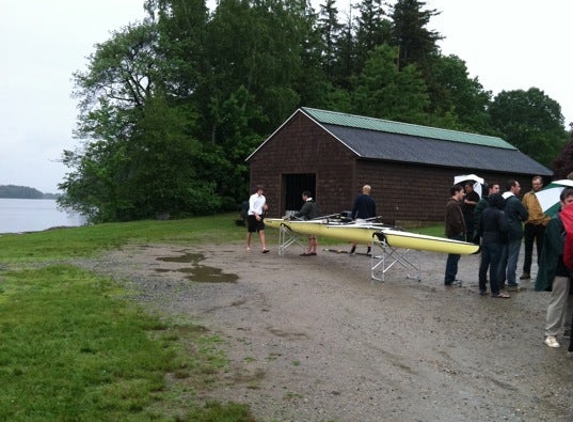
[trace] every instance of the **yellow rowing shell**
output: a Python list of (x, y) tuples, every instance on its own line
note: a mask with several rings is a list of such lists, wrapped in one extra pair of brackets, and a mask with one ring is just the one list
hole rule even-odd
[(479, 246), (472, 243), (413, 233), (374, 223), (333, 223), (326, 219), (306, 221), (292, 221), (285, 219), (275, 219), (267, 218), (263, 221), (267, 227), (276, 228), (285, 227), (296, 233), (337, 239), (343, 241), (354, 242), (365, 244), (372, 242), (373, 238), (384, 241), (391, 247), (454, 254), (473, 254), (478, 252)]

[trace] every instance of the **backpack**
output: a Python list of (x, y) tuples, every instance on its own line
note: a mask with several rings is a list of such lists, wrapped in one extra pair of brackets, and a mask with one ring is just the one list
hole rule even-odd
[(563, 262), (567, 268), (573, 269), (573, 206), (568, 206), (561, 210), (559, 216), (563, 224), (565, 231), (565, 237), (563, 253)]

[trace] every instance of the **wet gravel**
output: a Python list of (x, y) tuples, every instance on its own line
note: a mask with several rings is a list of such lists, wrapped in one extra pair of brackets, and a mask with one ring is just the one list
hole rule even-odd
[(81, 260), (76, 263), (122, 280), (129, 285), (132, 298), (163, 315), (195, 322), (218, 334), (225, 340), (224, 349), (230, 361), (230, 370), (224, 374), (218, 389), (205, 393), (204, 398), (247, 403), (260, 421), (346, 421), (573, 421), (573, 359), (566, 358), (566, 348), (550, 349), (542, 344), (545, 313), (550, 293), (533, 292), (533, 282), (525, 282), (526, 291), (515, 293), (507, 300), (478, 295), (476, 278), (480, 255), (461, 257), (459, 276), (464, 282), (463, 287), (442, 286), (446, 255), (431, 253), (409, 254), (409, 258), (421, 268), (421, 281), (417, 280), (416, 271), (396, 265), (386, 273), (384, 282), (373, 281), (370, 276), (371, 260), (366, 256), (321, 252), (317, 257), (300, 257), (295, 244), (281, 256), (274, 247), (269, 254), (247, 253), (241, 244), (192, 246), (152, 245), (113, 252), (97, 260)]

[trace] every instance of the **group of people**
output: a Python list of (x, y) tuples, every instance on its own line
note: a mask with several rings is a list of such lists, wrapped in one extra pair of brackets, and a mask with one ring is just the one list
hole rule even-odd
[[(573, 324), (573, 301), (570, 297), (573, 270), (565, 265), (563, 257), (565, 237), (565, 229), (561, 217), (561, 212), (573, 204), (573, 188), (564, 188), (560, 195), (560, 210), (552, 217), (544, 214), (536, 194), (543, 186), (543, 180), (539, 175), (532, 178), (532, 190), (519, 199), (521, 187), (517, 180), (511, 179), (506, 183), (505, 192), (501, 195), (499, 182), (484, 186), (483, 196), (476, 201), (472, 183), (468, 183), (463, 187), (457, 184), (450, 189), (451, 196), (446, 205), (445, 230), (447, 238), (478, 243), (480, 247), (481, 258), (478, 272), (479, 295), (486, 295), (488, 281), (491, 297), (507, 299), (511, 297), (505, 291), (519, 291), (524, 289), (519, 281), (531, 279), (533, 247), (537, 249), (538, 270), (535, 282), (535, 291), (551, 291), (546, 317), (544, 344), (550, 347), (560, 347), (558, 336), (569, 337)], [(449, 254), (446, 263), (444, 285), (449, 286), (461, 283), (456, 277), (460, 255)], [(523, 242), (525, 246), (523, 272), (518, 281), (516, 273), (519, 254)], [(568, 356), (573, 356), (573, 340), (569, 340)], [(468, 220), (468, 206), (472, 208), (473, 214)]]
[[(251, 243), (253, 233), (258, 233), (261, 243), (262, 249), (262, 253), (268, 253), (269, 249), (266, 246), (265, 228), (264, 224), (263, 217), (268, 208), (264, 194), (264, 190), (262, 186), (257, 186), (257, 191), (250, 196), (247, 217), (247, 252), (252, 252)], [(370, 195), (371, 191), (371, 185), (363, 185), (362, 192), (354, 200), (350, 218), (358, 222), (364, 222), (372, 219), (376, 217), (376, 204), (374, 200)], [(302, 192), (303, 205), (299, 211), (295, 213), (292, 217), (298, 219), (307, 220), (311, 220), (320, 216), (319, 208), (310, 191), (306, 190)], [(299, 255), (304, 256), (317, 256), (318, 241), (315, 235), (309, 235), (307, 249)], [(357, 244), (353, 243), (349, 253), (355, 253)], [(371, 252), (371, 246), (367, 245), (367, 253)]]
[[(508, 180), (502, 195), (500, 183), (485, 184), (482, 198), (474, 191), (472, 182), (463, 185), (453, 185), (450, 190), (450, 198), (446, 205), (445, 234), (450, 239), (471, 241), (479, 244), (481, 257), (478, 273), (479, 295), (487, 295), (487, 283), (492, 297), (507, 299), (511, 297), (507, 292), (524, 290), (519, 281), (531, 279), (533, 248), (536, 247), (538, 268), (535, 284), (535, 291), (551, 291), (546, 317), (544, 343), (551, 348), (561, 347), (557, 337), (570, 335), (573, 324), (573, 301), (570, 297), (573, 270), (566, 266), (563, 259), (565, 228), (558, 211), (552, 218), (544, 213), (535, 194), (543, 187), (543, 179), (536, 175), (532, 180), (532, 190), (519, 199), (521, 184), (515, 179)], [(268, 208), (262, 185), (258, 186), (256, 192), (250, 196), (247, 223), (247, 252), (251, 252), (252, 233), (258, 232), (263, 253), (269, 253), (266, 243), (263, 217)], [(370, 195), (372, 187), (364, 185), (361, 193), (354, 200), (351, 215), (352, 220), (363, 222), (376, 217), (376, 203)], [(320, 216), (319, 208), (310, 191), (302, 191), (303, 206), (292, 216), (298, 219), (311, 220)], [(457, 277), (460, 255), (448, 254), (445, 271), (444, 284), (450, 286), (462, 283)], [(564, 188), (560, 196), (561, 211), (573, 204), (573, 188)], [(316, 237), (311, 235), (306, 249), (300, 256), (316, 256), (318, 243)], [(521, 244), (525, 244), (523, 271), (519, 279), (516, 273)], [(569, 341), (568, 355), (573, 356), (573, 340)], [(353, 244), (349, 253), (355, 253), (357, 244)], [(370, 244), (366, 252), (370, 254)]]
[[(264, 192), (264, 188), (257, 185), (256, 192), (251, 195), (249, 199), (249, 205), (247, 213), (247, 253), (252, 251), (251, 243), (253, 233), (258, 233), (260, 240), (263, 254), (270, 252), (266, 245), (266, 240), (264, 220), (264, 215), (268, 209)], [(303, 207), (298, 212), (294, 214), (295, 218), (306, 220), (311, 220), (318, 217), (320, 212), (316, 203), (310, 191), (306, 190), (302, 192)], [(308, 239), (308, 246), (306, 251), (301, 254), (301, 256), (316, 256), (318, 243), (316, 237), (311, 235)]]

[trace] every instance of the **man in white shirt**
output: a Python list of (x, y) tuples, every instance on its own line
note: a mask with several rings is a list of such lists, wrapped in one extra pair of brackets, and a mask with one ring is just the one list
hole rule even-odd
[(247, 227), (248, 231), (247, 236), (247, 252), (251, 252), (251, 245), (252, 233), (258, 232), (262, 248), (262, 253), (268, 253), (269, 251), (266, 246), (265, 233), (265, 227), (262, 216), (267, 209), (266, 199), (263, 193), (264, 190), (262, 186), (257, 186), (257, 190), (256, 193), (252, 194), (249, 199), (249, 207), (247, 221)]

